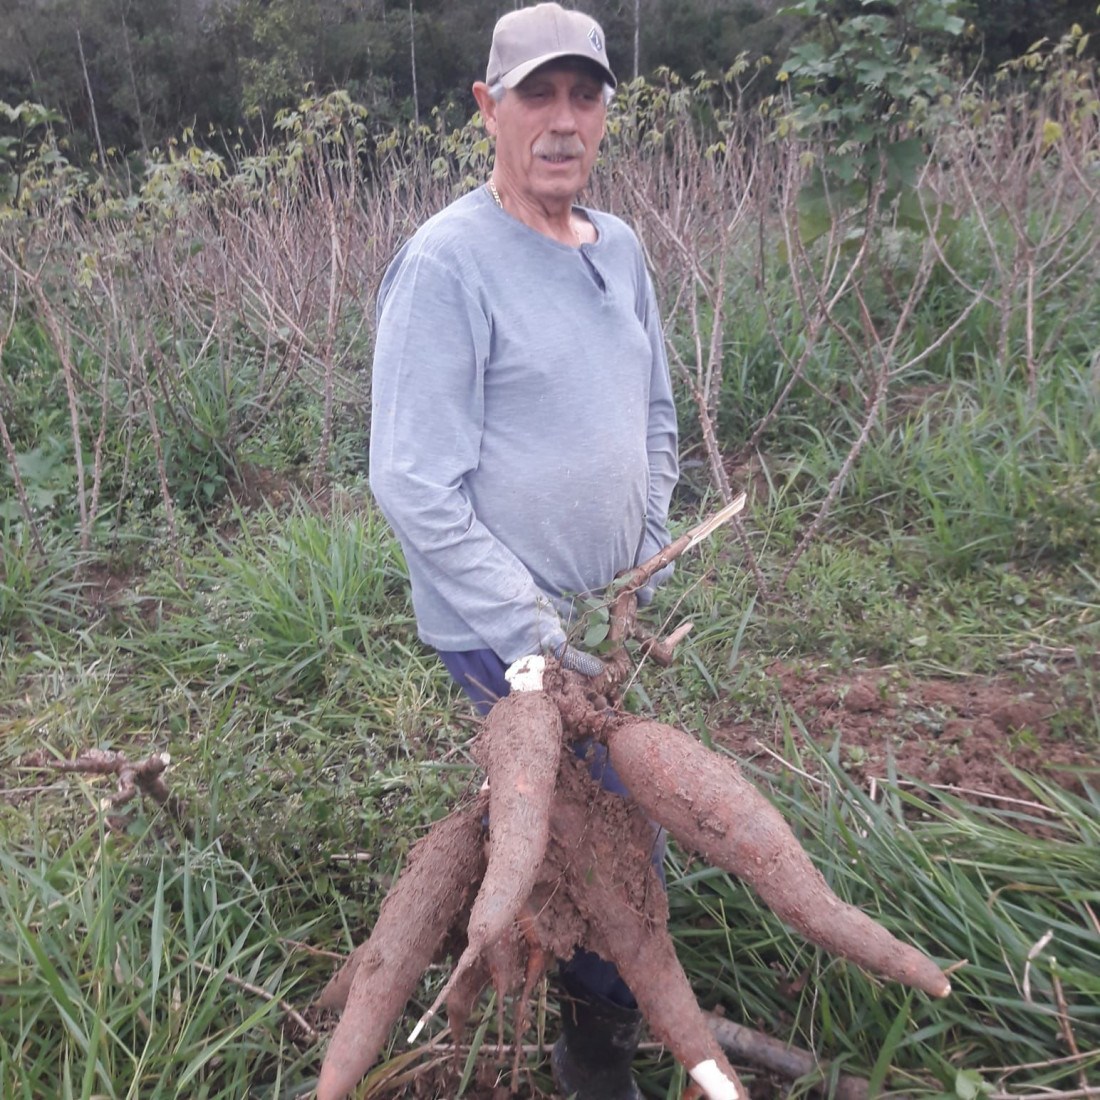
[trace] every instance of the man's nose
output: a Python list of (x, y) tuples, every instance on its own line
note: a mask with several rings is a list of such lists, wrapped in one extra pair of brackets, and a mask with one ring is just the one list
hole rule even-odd
[(570, 133), (576, 131), (576, 120), (575, 107), (571, 97), (567, 94), (555, 98), (551, 122), (551, 128), (556, 132)]

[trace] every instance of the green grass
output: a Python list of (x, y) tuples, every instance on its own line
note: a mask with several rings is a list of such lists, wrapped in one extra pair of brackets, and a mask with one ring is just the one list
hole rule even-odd
[[(264, 884), (255, 879), (256, 867), (237, 862), (218, 847), (164, 847), (148, 829), (125, 836), (107, 835), (94, 823), (57, 850), (43, 839), (1, 852), (3, 930), (0, 934), (0, 969), (7, 992), (0, 1001), (0, 1076), (7, 1097), (228, 1097), (281, 1095), (284, 1082), (302, 1073), (301, 1057), (280, 1027), (279, 999), (294, 997), (311, 967), (285, 941), (312, 935), (314, 919), (297, 912), (296, 882)], [(259, 987), (265, 995), (250, 992), (241, 982)]]
[[(38, 638), (55, 630), (70, 630), (78, 624), (83, 586), (79, 578), (80, 555), (71, 540), (50, 534), (43, 541), (43, 553), (39, 554), (24, 524), (0, 519), (0, 639)], [(10, 647), (0, 640), (0, 653)]]

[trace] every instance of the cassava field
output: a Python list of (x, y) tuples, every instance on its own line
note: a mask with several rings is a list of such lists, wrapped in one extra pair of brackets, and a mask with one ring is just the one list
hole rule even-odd
[[(669, 920), (678, 955), (704, 1010), (814, 1055), (791, 1075), (730, 1053), (751, 1095), (888, 1093), (994, 1100), (1084, 1097), (1100, 1090), (1100, 176), (1096, 83), (1054, 48), (991, 89), (963, 85), (859, 136), (808, 121), (793, 75), (789, 97), (741, 114), (727, 88), (635, 83), (621, 90), (589, 201), (629, 218), (645, 241), (663, 307), (681, 412), (683, 476), (674, 504), (673, 533), (685, 532), (744, 488), (750, 501), (738, 521), (684, 556), (646, 616), (658, 632), (695, 624), (667, 669), (634, 652), (625, 705), (735, 759), (785, 818), (833, 890), (949, 971), (953, 993), (942, 1001), (875, 978), (789, 931), (739, 880), (672, 845), (667, 859)], [(481, 786), (474, 712), (415, 638), (402, 556), (365, 489), (374, 289), (394, 248), (430, 212), (487, 177), (491, 152), (479, 131), (424, 128), (378, 137), (360, 108), (337, 94), (302, 102), (262, 151), (211, 150), (181, 139), (141, 181), (92, 180), (70, 166), (25, 111), (32, 145), (0, 216), (0, 767), (0, 1095), (6, 1098), (301, 1097), (311, 1095), (336, 1018), (315, 1003), (339, 964), (366, 935), (413, 842)], [(411, 1046), (404, 1023), (389, 1039), (358, 1097), (547, 1097), (556, 1005), (539, 984), (521, 1035), (486, 994), (458, 1036), (435, 1020)], [(647, 1098), (689, 1096), (684, 1070), (654, 1043), (637, 1063)], [(405, 1011), (411, 1026), (448, 981), (454, 956), (431, 966)], [(598, 649), (607, 635), (608, 606), (581, 600), (576, 643)]]

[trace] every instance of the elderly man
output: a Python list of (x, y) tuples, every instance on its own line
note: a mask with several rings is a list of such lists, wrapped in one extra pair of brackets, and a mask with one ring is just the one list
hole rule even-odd
[[(619, 218), (577, 205), (599, 150), (614, 82), (600, 25), (581, 13), (544, 3), (502, 16), (495, 28), (485, 80), (472, 88), (496, 151), (492, 178), (430, 219), (395, 257), (379, 292), (370, 458), (371, 486), (406, 553), (419, 634), (483, 711), (508, 690), (503, 671), (522, 656), (548, 651), (584, 675), (600, 672), (599, 659), (568, 644), (574, 597), (601, 590), (619, 573), (667, 544), (666, 515), (677, 473), (676, 418), (655, 298), (637, 238)], [(582, 952), (563, 969), (563, 1035), (553, 1050), (552, 1067), (558, 1088), (583, 1100), (640, 1099), (630, 1069), (641, 1026), (634, 1000), (610, 963)], [(603, 785), (622, 791), (607, 767)]]

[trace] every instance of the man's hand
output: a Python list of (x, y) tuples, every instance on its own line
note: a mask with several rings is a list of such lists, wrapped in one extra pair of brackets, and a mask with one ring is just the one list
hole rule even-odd
[(555, 654), (562, 668), (577, 672), (587, 677), (593, 678), (601, 675), (606, 670), (603, 662), (597, 657), (564, 642), (558, 649)]

